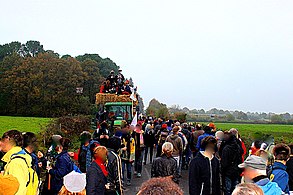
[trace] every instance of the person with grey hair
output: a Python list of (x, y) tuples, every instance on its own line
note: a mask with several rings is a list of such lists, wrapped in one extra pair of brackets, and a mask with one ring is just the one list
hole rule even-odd
[(170, 176), (174, 182), (179, 183), (178, 177), (179, 179), (179, 177), (177, 169), (177, 162), (172, 156), (173, 151), (174, 149), (172, 143), (168, 142), (165, 142), (162, 147), (162, 155), (159, 157), (155, 158), (152, 165), (151, 174), (152, 177), (168, 177)]
[(281, 189), (278, 185), (277, 183), (270, 181), (267, 175), (266, 170), (266, 161), (262, 158), (258, 156), (252, 155), (248, 157), (247, 158), (243, 163), (239, 165), (239, 169), (240, 168), (244, 169), (244, 174), (245, 182), (251, 183), (255, 183), (257, 185), (263, 190), (264, 194), (265, 195), (279, 195), (283, 194), (282, 190)]
[(249, 183), (244, 183), (246, 184), (241, 184), (237, 185), (235, 189), (232, 194), (233, 195), (264, 195), (264, 194), (261, 188), (256, 185), (257, 184)]

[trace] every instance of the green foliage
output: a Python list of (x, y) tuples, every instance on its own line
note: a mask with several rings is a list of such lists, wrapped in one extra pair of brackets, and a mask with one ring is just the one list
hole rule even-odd
[[(51, 50), (44, 50), (43, 46), (37, 41), (28, 41), (25, 45), (18, 42), (14, 42), (0, 46), (0, 115), (7, 115), (36, 116), (52, 117), (56, 117), (64, 115), (86, 114), (92, 114), (92, 106), (95, 102), (95, 94), (99, 92), (99, 88), (102, 82), (108, 75), (111, 69), (117, 72), (119, 68), (114, 62), (108, 58), (104, 59), (97, 54), (87, 54), (74, 58), (69, 55), (65, 55), (60, 58), (59, 54)], [(76, 88), (83, 88), (83, 94), (77, 94)]]
[(271, 116), (271, 122), (274, 123), (278, 123), (276, 124), (280, 123), (284, 123), (286, 121), (279, 115), (275, 115)]
[(226, 116), (226, 120), (230, 122), (235, 120), (235, 117), (231, 114), (227, 114)]
[(170, 114), (169, 115), (169, 111), (166, 105), (161, 103), (157, 100), (156, 99), (152, 99), (149, 104), (149, 106), (146, 111), (146, 114), (150, 116), (160, 117), (161, 118), (169, 118)]
[(80, 55), (76, 57), (77, 60), (81, 62), (83, 62), (87, 60), (92, 60), (96, 62), (99, 69), (99, 71), (102, 77), (106, 78), (109, 74), (112, 69), (113, 71), (117, 73), (119, 68), (111, 59), (107, 58), (104, 59), (102, 58), (97, 54), (86, 54), (84, 55)]
[(186, 121), (187, 115), (186, 113), (182, 112), (175, 112), (174, 115), (174, 119), (184, 122)]

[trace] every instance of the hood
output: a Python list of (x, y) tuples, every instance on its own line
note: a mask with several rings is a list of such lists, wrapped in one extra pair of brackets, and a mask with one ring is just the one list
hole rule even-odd
[(17, 153), (21, 151), (22, 149), (22, 148), (17, 146), (15, 147), (14, 147), (7, 152), (2, 158), (1, 160), (7, 163), (8, 162), (10, 161), (12, 155)]
[(263, 190), (264, 194), (272, 195), (277, 194), (281, 194), (283, 193), (281, 189), (278, 185), (277, 183), (268, 181), (269, 182), (264, 185), (263, 186), (258, 184), (258, 181), (256, 184)]
[(276, 169), (281, 169), (286, 171), (287, 167), (287, 166), (282, 163), (278, 162), (275, 162), (273, 165), (273, 170)]
[(170, 138), (173, 140), (177, 139), (179, 136), (177, 135), (172, 134), (171, 136), (170, 134)]

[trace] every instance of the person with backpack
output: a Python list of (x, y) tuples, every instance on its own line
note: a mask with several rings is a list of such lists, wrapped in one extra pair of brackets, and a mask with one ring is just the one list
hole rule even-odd
[(51, 167), (52, 166), (47, 167), (47, 169), (51, 177), (50, 184), (50, 194), (55, 195), (57, 195), (61, 189), (63, 185), (63, 177), (65, 176), (74, 170), (74, 164), (70, 157), (68, 153), (68, 150), (71, 142), (69, 139), (65, 138), (61, 138), (60, 143), (61, 144), (57, 146), (55, 150), (57, 151), (58, 155), (56, 161), (55, 166)]
[(98, 141), (92, 140), (91, 141), (91, 136), (90, 132), (86, 131), (85, 131), (80, 134), (80, 136), (81, 146), (78, 153), (78, 157), (79, 169), (82, 171), (80, 172), (86, 173), (86, 172), (90, 165), (92, 161), (92, 158), (90, 150), (90, 145), (95, 142), (98, 143)]
[(28, 166), (30, 166), (32, 170), (32, 177), (30, 177), (32, 185), (27, 187), (29, 188), (28, 190), (34, 194), (37, 194), (39, 183), (40, 173), (40, 169), (38, 163), (38, 158), (35, 152), (37, 149), (37, 138), (35, 134), (31, 132), (25, 132), (27, 133), (23, 133), (23, 150), (32, 157), (32, 164)]
[(242, 163), (242, 155), (243, 151), (242, 149), (239, 145), (236, 140), (237, 138), (229, 132), (226, 136), (225, 144), (222, 150), (221, 156), (221, 165), (222, 171), (223, 183), (225, 194), (226, 195), (231, 195), (237, 184), (241, 183), (240, 182), (239, 177), (240, 179), (241, 169), (237, 166)]
[(275, 158), (275, 161), (272, 167), (272, 170), (270, 176), (269, 176), (271, 181), (276, 182), (278, 185), (282, 190), (284, 192), (287, 194), (291, 193), (290, 192), (289, 187), (289, 176), (287, 172), (286, 171), (286, 163), (287, 161), (290, 157), (291, 150), (290, 147), (284, 144), (277, 144), (273, 149), (273, 154)]
[(28, 191), (27, 187), (30, 183), (30, 178), (29, 165), (31, 165), (32, 161), (32, 157), (28, 154), (21, 148), (23, 144), (23, 138), (22, 133), (16, 130), (11, 130), (4, 133), (1, 140), (1, 151), (5, 153), (6, 153), (2, 158), (1, 160), (6, 163), (7, 163), (4, 168), (4, 176), (11, 175), (15, 177), (19, 183), (19, 187), (17, 193), (16, 191), (16, 195), (26, 195)]
[(148, 152), (150, 152), (150, 163), (152, 163), (153, 156), (153, 152), (155, 143), (155, 133), (152, 125), (151, 124), (147, 124), (145, 128), (144, 138), (145, 144), (144, 162), (144, 165), (146, 165), (147, 161)]
[[(122, 131), (121, 141), (121, 145), (120, 156), (122, 160), (122, 173), (124, 182), (126, 182), (126, 185), (129, 186), (131, 185), (132, 171), (132, 164), (134, 163), (135, 157), (135, 141), (133, 137), (132, 136), (132, 132), (131, 132), (129, 124), (128, 125), (126, 121), (123, 121), (121, 125)], [(127, 172), (126, 178), (124, 172), (125, 172), (125, 168)]]
[(178, 135), (180, 127), (176, 126), (173, 128), (173, 134), (169, 135), (166, 140), (166, 142), (168, 142), (172, 143), (174, 149), (172, 154), (173, 158), (177, 161), (177, 167), (180, 175), (179, 165), (180, 167), (180, 160), (183, 150), (183, 143), (182, 139)]
[(119, 155), (119, 151), (121, 146), (121, 140), (119, 137), (115, 136), (114, 136), (110, 138), (108, 146), (108, 155), (107, 157), (108, 161), (107, 165), (108, 177), (108, 182), (110, 183), (110, 187), (106, 192), (107, 195), (121, 195), (123, 194), (122, 177), (122, 164), (121, 159)]
[(270, 181), (267, 175), (266, 167), (266, 160), (261, 157), (255, 155), (251, 155), (246, 158), (246, 159), (242, 164), (238, 165), (239, 168), (244, 169), (244, 178), (245, 182), (250, 183), (254, 183), (260, 187), (263, 191), (265, 195), (279, 195), (283, 194), (282, 190), (281, 189), (278, 185), (277, 183)]
[(141, 128), (141, 125), (137, 124), (134, 130), (133, 134), (135, 142), (135, 173), (139, 179), (141, 177), (143, 160), (145, 147), (144, 136), (144, 132)]
[(108, 141), (111, 135), (110, 136), (110, 132), (108, 128), (108, 123), (105, 121), (104, 121), (100, 124), (100, 128), (99, 128), (94, 132), (93, 136), (94, 140), (98, 141), (100, 144), (101, 145), (107, 147)]
[(159, 130), (156, 136), (158, 141), (158, 143), (156, 157), (160, 157), (162, 153), (162, 146), (165, 142), (169, 134), (169, 130), (166, 128), (168, 127), (167, 124), (162, 124), (161, 129), (162, 130)]

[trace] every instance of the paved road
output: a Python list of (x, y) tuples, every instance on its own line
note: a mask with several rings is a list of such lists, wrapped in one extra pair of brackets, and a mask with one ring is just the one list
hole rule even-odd
[[(132, 185), (128, 187), (126, 185), (125, 195), (134, 195), (138, 192), (141, 185), (144, 181), (146, 181), (151, 178), (150, 171), (151, 173), (151, 166), (152, 165), (148, 164), (144, 166), (143, 167), (143, 171), (142, 176), (141, 178), (137, 178), (137, 177), (133, 175), (132, 184)], [(180, 180), (180, 186), (183, 190), (185, 194), (188, 194), (188, 172), (187, 170), (183, 170), (182, 173), (182, 177)]]

